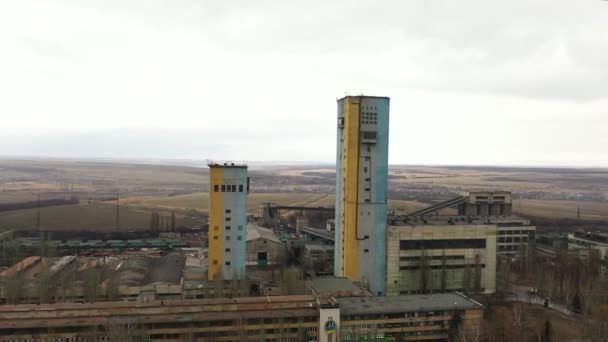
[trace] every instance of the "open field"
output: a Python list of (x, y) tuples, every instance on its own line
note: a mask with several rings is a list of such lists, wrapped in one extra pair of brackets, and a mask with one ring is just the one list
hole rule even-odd
[(577, 208), (580, 208), (580, 218), (584, 220), (601, 221), (608, 221), (608, 202), (569, 201), (555, 200), (516, 200), (513, 208), (516, 213), (529, 216), (538, 217), (547, 217), (562, 218), (577, 219)]
[[(71, 230), (108, 232), (116, 230), (116, 212), (114, 207), (108, 206), (80, 204), (78, 205), (66, 205), (41, 208), (40, 215), (41, 229), (50, 231), (65, 230)], [(12, 229), (30, 229), (36, 227), (36, 209), (26, 209), (0, 213), (0, 231)], [(150, 223), (150, 212), (138, 211), (128, 208), (121, 207), (120, 212), (120, 226), (127, 230), (145, 230), (149, 229)], [(192, 220), (181, 216), (177, 216), (176, 225), (192, 225)]]
[[(248, 195), (248, 212), (252, 214), (256, 212), (258, 205), (265, 203), (275, 203), (288, 206), (325, 207), (335, 207), (335, 195), (331, 194), (301, 193), (252, 193)], [(193, 209), (207, 213), (209, 204), (209, 197), (208, 193), (195, 193), (193, 194), (170, 196), (158, 196), (136, 197), (123, 198), (121, 201), (124, 205), (149, 208), (175, 209), (184, 210)], [(389, 200), (389, 209), (396, 210), (402, 212), (411, 212), (428, 206), (428, 204), (414, 201), (398, 200)]]
[[(577, 218), (577, 207), (581, 207), (581, 220), (608, 220), (608, 169), (525, 168), (437, 166), (413, 166), (393, 165), (389, 171), (389, 207), (401, 213), (411, 212), (432, 203), (450, 198), (464, 191), (486, 189), (507, 190), (512, 191), (516, 200), (514, 210), (525, 215), (550, 218)], [(206, 212), (208, 207), (208, 170), (202, 167), (159, 165), (149, 165), (109, 162), (45, 160), (0, 160), (0, 203), (34, 201), (39, 193), (42, 199), (67, 198), (74, 196), (83, 201), (90, 200), (105, 203), (119, 193), (123, 204), (145, 212), (147, 208), (190, 209)], [(250, 213), (254, 213), (259, 203), (271, 202), (282, 205), (334, 207), (335, 177), (334, 169), (331, 165), (309, 166), (270, 165), (265, 167), (255, 167), (250, 170), (251, 184), (248, 209)], [(105, 218), (93, 226), (106, 226)], [(25, 221), (29, 215), (22, 215)], [(136, 220), (134, 225), (142, 225)]]
[[(131, 205), (149, 208), (177, 209), (184, 210), (192, 209), (203, 212), (207, 212), (209, 205), (209, 193), (196, 193), (183, 195), (169, 196), (157, 196), (135, 197), (124, 198), (120, 201), (126, 205)], [(334, 195), (317, 194), (311, 193), (259, 193), (248, 195), (248, 212), (253, 213), (257, 210), (258, 205), (270, 202), (284, 205), (305, 206), (324, 206), (328, 205), (333, 206), (328, 199)]]

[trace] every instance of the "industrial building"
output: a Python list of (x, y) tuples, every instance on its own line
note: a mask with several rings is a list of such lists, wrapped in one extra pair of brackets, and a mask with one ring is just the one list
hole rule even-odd
[(246, 250), (247, 254), (246, 265), (248, 267), (269, 267), (285, 265), (287, 262), (287, 249), (286, 244), (278, 239), (272, 230), (258, 226), (250, 222), (247, 226), (247, 235)]
[(364, 297), (336, 298), (340, 311), (340, 341), (408, 341), (415, 340), (450, 341), (450, 323), (457, 311), (462, 321), (462, 334), (474, 340), (480, 336), (480, 324), (483, 319), (483, 306), (459, 293), (443, 293), (430, 295), (413, 295), (390, 297)]
[(334, 269), (334, 274), (362, 283), (376, 295), (381, 296), (385, 294), (386, 258), (386, 236), (389, 123), (389, 97), (348, 96), (338, 100), (337, 127), (335, 234), (336, 251)]
[[(466, 222), (468, 224), (489, 224), (497, 226), (497, 252), (499, 256), (510, 257), (517, 255), (526, 255), (534, 250), (536, 227), (531, 225), (530, 221), (512, 214), (512, 194), (507, 191), (471, 191), (446, 201), (441, 202), (406, 215), (391, 215), (388, 219), (390, 225), (398, 222), (425, 221), (433, 220), (439, 222), (443, 221), (450, 224)], [(457, 208), (457, 215), (438, 215), (439, 211), (447, 208)]]
[(212, 280), (219, 276), (225, 280), (241, 279), (245, 277), (246, 253), (247, 198), (249, 191), (249, 180), (246, 165), (209, 163), (210, 173), (209, 189), (210, 193), (209, 210), (209, 244), (208, 279)]
[(333, 270), (335, 251), (334, 246), (328, 245), (306, 244), (303, 250), (302, 264), (310, 274), (319, 275), (330, 275)]
[[(449, 338), (450, 324), (458, 314), (461, 328), (466, 336), (478, 336), (483, 314), (483, 306), (473, 300), (457, 293), (387, 297), (372, 297), (361, 293), (354, 297), (325, 297), (317, 295), (301, 295), (178, 300), (152, 300), (147, 301), (94, 303), (85, 305), (72, 303), (36, 304), (24, 304), (13, 306), (0, 306), (0, 341), (23, 342), (35, 340), (72, 341), (106, 341), (110, 340), (155, 341), (314, 341), (366, 340), (387, 341), (400, 339), (445, 341)], [(354, 287), (342, 280), (333, 284), (339, 286)]]
[(397, 226), (392, 226), (388, 228), (387, 291), (388, 296), (404, 294), (429, 293), (451, 291), (459, 291), (481, 293), (494, 293), (496, 288), (496, 235), (497, 229), (495, 225), (465, 223), (449, 223), (445, 221), (420, 221), (407, 223)]
[(608, 234), (603, 232), (595, 231), (586, 231), (582, 229), (577, 229), (577, 230), (567, 235), (568, 243), (576, 245), (584, 248), (588, 248), (593, 249), (598, 251), (601, 259), (605, 261), (608, 250)]

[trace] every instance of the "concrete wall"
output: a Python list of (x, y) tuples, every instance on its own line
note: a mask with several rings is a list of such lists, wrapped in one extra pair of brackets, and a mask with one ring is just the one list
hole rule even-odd
[(283, 243), (265, 239), (266, 238), (259, 238), (259, 239), (248, 241), (246, 246), (247, 254), (246, 262), (248, 266), (258, 265), (258, 253), (266, 252), (267, 254), (268, 266), (275, 265), (279, 265), (287, 262), (287, 256), (286, 245)]
[(240, 166), (210, 165), (210, 194), (209, 225), (209, 279), (212, 280), (219, 273), (226, 280), (243, 278), (245, 275), (246, 228), (247, 222), (247, 166)]

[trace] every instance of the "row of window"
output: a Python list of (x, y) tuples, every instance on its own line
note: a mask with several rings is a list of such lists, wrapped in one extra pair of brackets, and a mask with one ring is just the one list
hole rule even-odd
[[(214, 235), (213, 238), (215, 240), (219, 240), (219, 236), (218, 235)], [(242, 236), (240, 234), (238, 237), (237, 235), (237, 240), (241, 241), (242, 240)], [(231, 240), (231, 237), (230, 236), (226, 236), (225, 239), (227, 241)]]
[(486, 239), (444, 239), (440, 240), (400, 240), (400, 250), (423, 249), (481, 249), (486, 248)]
[(518, 235), (522, 234), (526, 235), (532, 232), (533, 231), (519, 230), (498, 230), (498, 235)]
[[(225, 230), (231, 230), (231, 226), (225, 226)], [(219, 229), (219, 227), (218, 226), (214, 226), (214, 231), (218, 231)], [(241, 231), (243, 230), (243, 226), (238, 226), (238, 230)]]
[[(237, 185), (231, 184), (222, 184), (221, 186), (215, 183), (214, 188), (214, 192), (220, 192), (220, 188), (222, 192), (237, 192)], [(242, 184), (238, 185), (238, 192), (242, 192), (244, 191), (244, 187)]]
[[(430, 265), (425, 267), (428, 269), (438, 270), (445, 269), (457, 269), (474, 268), (478, 267), (481, 268), (485, 268), (485, 264), (470, 264), (466, 265)], [(418, 271), (422, 268), (419, 264), (415, 266), (401, 266), (400, 265), (399, 270)]]
[(519, 250), (518, 245), (499, 245), (498, 248), (499, 251), (517, 251)]
[(510, 237), (504, 238), (506, 237), (501, 237), (499, 238), (498, 239), (498, 243), (518, 243), (522, 242), (523, 243), (527, 243), (527, 237)]
[[(444, 258), (447, 260), (460, 260), (465, 259), (465, 255), (448, 255), (444, 256), (426, 256), (426, 259), (431, 260), (443, 260)], [(400, 257), (400, 261), (419, 261), (421, 258), (421, 256), (403, 256), (405, 257)]]

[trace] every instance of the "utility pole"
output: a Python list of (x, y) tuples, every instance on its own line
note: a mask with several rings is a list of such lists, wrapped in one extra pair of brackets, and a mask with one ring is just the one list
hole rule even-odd
[(117, 193), (116, 202), (116, 230), (119, 231), (120, 229), (120, 222), (119, 205), (119, 193)]
[(39, 232), (40, 232), (40, 193), (37, 194), (36, 211), (36, 227)]

